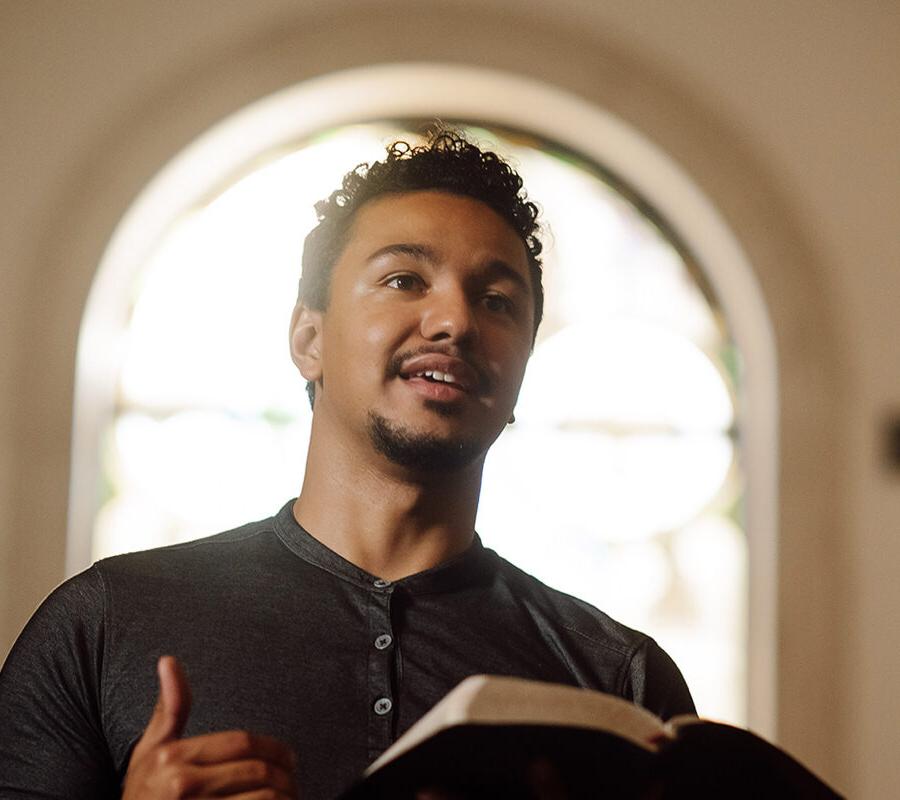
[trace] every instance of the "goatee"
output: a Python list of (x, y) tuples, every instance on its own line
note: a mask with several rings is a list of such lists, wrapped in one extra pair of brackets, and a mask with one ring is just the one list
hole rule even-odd
[(480, 452), (477, 442), (464, 439), (448, 439), (439, 437), (433, 434), (416, 432), (388, 420), (371, 410), (368, 416), (368, 431), (370, 439), (375, 449), (397, 465), (419, 472), (453, 472), (469, 465), (477, 458)]

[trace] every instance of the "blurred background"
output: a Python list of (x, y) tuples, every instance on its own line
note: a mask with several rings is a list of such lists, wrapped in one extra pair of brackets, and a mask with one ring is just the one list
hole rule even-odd
[(107, 555), (205, 535), (274, 513), (301, 485), (310, 414), (304, 388), (287, 355), (287, 325), (295, 294), (303, 237), (315, 220), (312, 208), (354, 164), (379, 158), (385, 144), (398, 136), (413, 140), (437, 116), (512, 160), (544, 213), (546, 313), (516, 415), (488, 458), (478, 529), (486, 544), (552, 585), (579, 596), (658, 639), (682, 667), (703, 715), (747, 725), (775, 739), (852, 797), (885, 797), (900, 780), (896, 728), (900, 712), (900, 587), (893, 574), (900, 561), (900, 321), (894, 309), (900, 296), (900, 55), (900, 7), (893, 3), (605, 2), (230, 2), (10, 2), (0, 7), (0, 162), (2, 169), (0, 332), (0, 654), (5, 654), (37, 603), (62, 579)]

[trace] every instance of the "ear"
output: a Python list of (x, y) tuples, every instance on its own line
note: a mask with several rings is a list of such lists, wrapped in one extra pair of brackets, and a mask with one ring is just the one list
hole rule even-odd
[(323, 313), (298, 302), (293, 311), (290, 328), (290, 346), (292, 359), (304, 378), (315, 383), (320, 381), (322, 376), (322, 341)]

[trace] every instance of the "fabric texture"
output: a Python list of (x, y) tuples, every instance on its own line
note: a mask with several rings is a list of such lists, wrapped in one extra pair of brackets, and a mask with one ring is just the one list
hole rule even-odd
[(323, 545), (296, 523), (290, 501), (275, 517), (194, 542), (106, 559), (63, 584), (41, 605), (12, 650), (0, 674), (0, 798), (117, 798), (132, 749), (148, 720), (157, 696), (155, 665), (160, 654), (176, 654), (186, 669), (194, 700), (184, 736), (235, 728), (273, 735), (297, 752), (300, 795), (305, 800), (334, 797), (357, 777), (365, 767), (462, 679), (476, 673), (518, 676), (590, 688), (631, 699), (664, 718), (695, 710), (678, 667), (652, 639), (617, 623), (590, 605), (547, 587), (475, 541), (465, 553), (433, 569), (391, 583), (364, 572)]

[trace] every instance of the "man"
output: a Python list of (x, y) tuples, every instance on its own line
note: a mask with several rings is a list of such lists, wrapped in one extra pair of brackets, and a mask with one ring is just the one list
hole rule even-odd
[(406, 729), (464, 677), (476, 673), (506, 674), (588, 687), (633, 699), (664, 717), (694, 709), (678, 669), (651, 639), (619, 625), (591, 606), (546, 587), (484, 548), (473, 530), (486, 451), (511, 419), (543, 305), (535, 207), (525, 199), (519, 176), (493, 154), (483, 152), (453, 133), (441, 132), (420, 149), (394, 144), (384, 162), (349, 173), (340, 189), (317, 207), (321, 223), (306, 239), (300, 297), (290, 324), (291, 357), (307, 381), (314, 412), (306, 472), (300, 496), (272, 518), (186, 545), (106, 559), (62, 586), (42, 606), (21, 636), (0, 677), (0, 789), (40, 797), (228, 797), (333, 798)]

